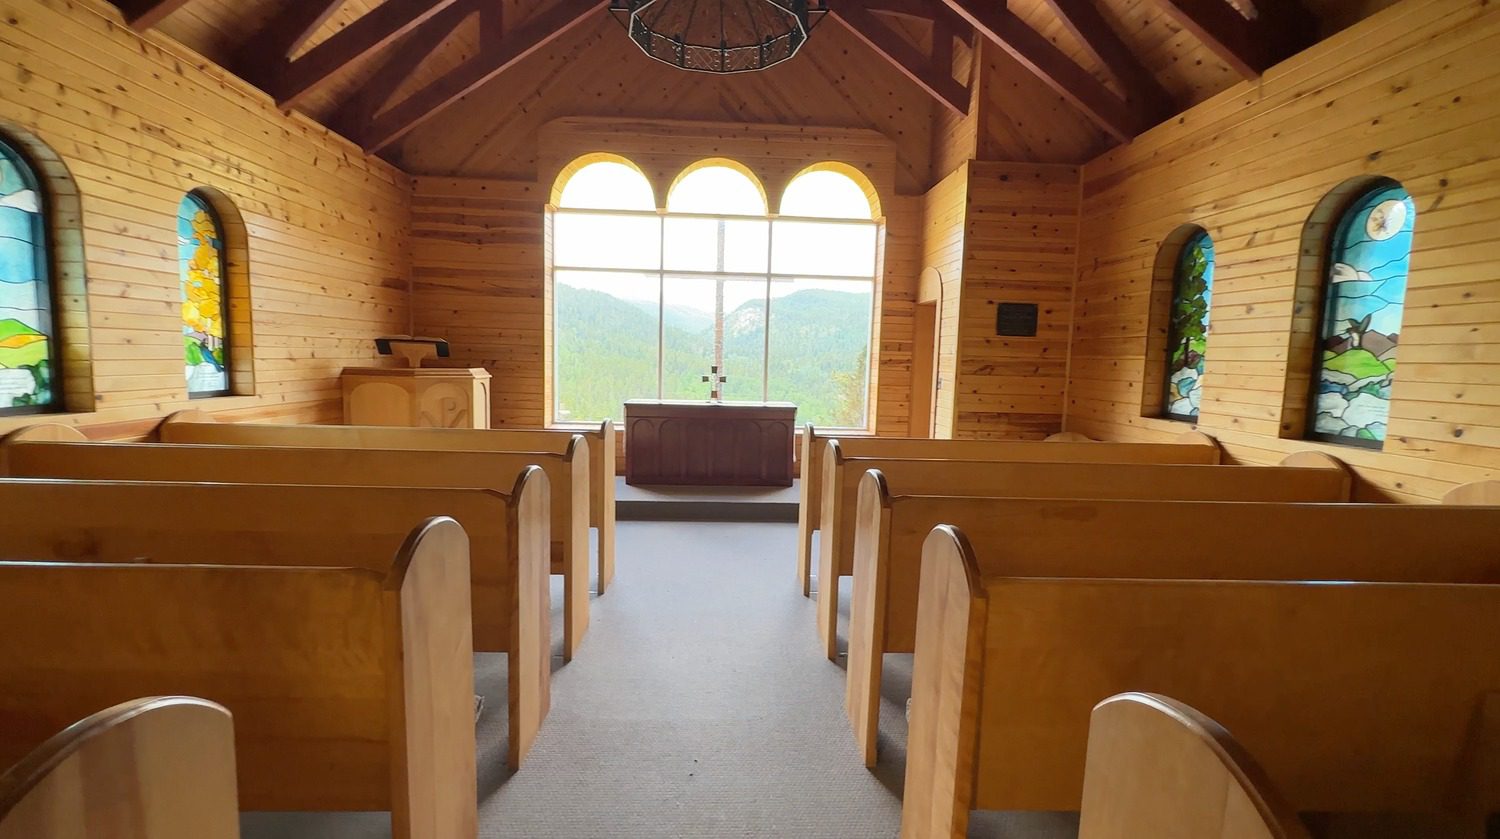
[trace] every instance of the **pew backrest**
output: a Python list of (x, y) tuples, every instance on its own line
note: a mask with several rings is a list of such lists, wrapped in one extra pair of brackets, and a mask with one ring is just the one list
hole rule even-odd
[[(1475, 813), (1500, 807), (1500, 786), (1494, 759), (1500, 736), (1500, 657), (1494, 656), (1493, 639), (1500, 636), (1500, 586), (1478, 584), (1172, 579), (1014, 576), (1009, 558), (947, 525), (934, 529), (924, 547), (903, 822), (906, 836), (961, 836), (969, 809), (1079, 809), (1089, 710), (1102, 698), (1127, 690), (1147, 689), (1176, 697), (1218, 720), (1252, 751), (1297, 810), (1435, 812), (1458, 806)], [(1217, 534), (1206, 553), (1233, 543), (1232, 535)]]
[(1448, 505), (1466, 505), (1495, 506), (1500, 505), (1500, 480), (1486, 480), (1472, 482), (1455, 487), (1447, 492), (1444, 496), (1441, 503)]
[(1185, 704), (1155, 694), (1129, 693), (1107, 698), (1093, 709), (1089, 726), (1079, 839), (1309, 839), (1308, 831), (1255, 761), (1222, 726)]
[(90, 715), (48, 739), (0, 777), (0, 839), (239, 839), (239, 817), (236, 785), (233, 720), (221, 705), (197, 698), (174, 696), (131, 700)]
[(245, 810), (392, 810), (445, 836), (474, 835), (473, 677), (467, 536), (452, 518), (433, 518), (416, 526), (383, 572), (325, 553), (322, 566), (192, 565), (0, 561), (0, 684), (0, 764), (19, 759), (60, 728), (96, 709), (147, 693), (195, 695), (222, 704), (234, 714), (240, 805)]

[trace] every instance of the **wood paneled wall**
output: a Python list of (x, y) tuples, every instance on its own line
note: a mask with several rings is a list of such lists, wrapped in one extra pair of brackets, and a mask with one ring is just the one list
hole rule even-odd
[(540, 426), (544, 421), (544, 317), (543, 228), (548, 189), (534, 183), (478, 179), (416, 178), (412, 207), (413, 316), (416, 333), (448, 338), (453, 356), (446, 363), (464, 367), (483, 367), (491, 373), (491, 424), (495, 426)]
[[(140, 436), (164, 413), (188, 406), (183, 369), (175, 209), (186, 191), (206, 185), (233, 202), (246, 226), (254, 343), (254, 394), (192, 401), (192, 407), (253, 418), (300, 422), (329, 421), (339, 416), (338, 371), (374, 361), (373, 336), (407, 329), (407, 231), (410, 179), (303, 118), (282, 114), (265, 96), (166, 38), (136, 35), (120, 24), (117, 11), (100, 0), (9, 0), (0, 55), (0, 119), (46, 144), (63, 160), (79, 193), (96, 410), (51, 416), (46, 419), (86, 426), (93, 437)], [(0, 419), (0, 431), (38, 421), (37, 416)]]
[(923, 269), (937, 269), (941, 278), (941, 298), (939, 302), (937, 367), (938, 387), (935, 402), (934, 437), (951, 438), (954, 434), (954, 383), (957, 376), (961, 295), (964, 264), (964, 234), (967, 215), (968, 163), (956, 169), (927, 192), (923, 199), (922, 214), (922, 239)]
[(886, 220), (883, 285), (875, 337), (877, 362), (872, 380), (878, 433), (906, 434), (909, 417), (912, 305), (920, 266), (920, 199), (896, 195), (896, 147), (882, 135), (864, 130), (577, 118), (554, 121), (541, 132), (540, 181), (417, 177), (413, 197), (413, 318), (417, 332), (448, 337), (454, 352), (447, 364), (484, 367), (492, 373), (492, 424), (534, 427), (546, 421), (545, 211), (557, 173), (576, 158), (597, 150), (621, 155), (642, 166), (662, 202), (674, 177), (691, 163), (710, 157), (727, 157), (745, 164), (763, 180), (774, 207), (790, 178), (807, 166), (830, 160), (848, 163), (863, 172), (875, 185)]
[[(1403, 0), (1273, 69), (1258, 84), (1240, 84), (1083, 168), (1082, 229), (1066, 425), (1069, 429), (1116, 441), (1166, 439), (1186, 426), (1141, 415), (1145, 352), (1152, 268), (1160, 242), (1181, 223), (1202, 224), (1215, 238), (1217, 259), (1201, 429), (1220, 438), (1232, 459), (1248, 463), (1272, 463), (1291, 450), (1315, 448), (1341, 458), (1358, 470), (1364, 499), (1433, 500), (1455, 483), (1500, 475), (1500, 182), (1495, 143), (1500, 134), (1500, 78), (1493, 58), (1500, 50), (1500, 7), (1483, 0)], [(1382, 452), (1302, 441), (1300, 394), (1286, 382), (1305, 361), (1288, 348), (1307, 343), (1315, 302), (1295, 295), (1303, 228), (1319, 199), (1352, 177), (1395, 177), (1411, 192), (1419, 212), (1388, 438)]]
[[(959, 438), (1040, 439), (1061, 429), (1078, 222), (1078, 169), (1072, 166), (983, 162), (969, 163), (963, 246), (962, 290), (954, 436)], [(1000, 302), (1031, 303), (1038, 305), (1038, 328), (1036, 337), (997, 337), (996, 313)]]

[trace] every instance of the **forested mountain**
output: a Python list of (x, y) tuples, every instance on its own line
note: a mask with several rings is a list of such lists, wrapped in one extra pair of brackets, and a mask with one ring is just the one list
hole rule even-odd
[[(810, 421), (825, 426), (863, 426), (870, 323), (870, 294), (810, 288), (772, 299), (769, 399), (799, 404), (798, 423)], [(622, 417), (621, 403), (628, 398), (653, 398), (657, 393), (657, 306), (559, 283), (556, 288), (558, 420)], [(701, 399), (708, 397), (708, 386), (700, 381), (713, 359), (713, 314), (688, 307), (668, 305), (664, 335), (663, 394), (666, 398)], [(724, 373), (728, 376), (724, 397), (730, 400), (760, 401), (766, 344), (764, 301), (751, 301), (725, 313)]]

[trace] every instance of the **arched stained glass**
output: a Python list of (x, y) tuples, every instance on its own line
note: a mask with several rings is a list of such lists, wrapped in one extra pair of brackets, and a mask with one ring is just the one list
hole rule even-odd
[(851, 178), (839, 172), (826, 170), (805, 172), (792, 181), (783, 195), (780, 211), (780, 215), (817, 218), (869, 220), (873, 218), (871, 203), (863, 188)]
[(1173, 290), (1168, 328), (1166, 385), (1162, 411), (1167, 418), (1196, 422), (1201, 408), (1202, 381), (1206, 370), (1206, 354), (1215, 259), (1213, 241), (1206, 231), (1198, 230), (1184, 243), (1174, 271)]
[(1407, 191), (1394, 181), (1385, 181), (1360, 195), (1339, 218), (1331, 236), (1316, 368), (1311, 434), (1317, 438), (1379, 448), (1385, 440), (1412, 246), (1416, 207)]
[(186, 383), (190, 397), (225, 395), (229, 392), (228, 310), (225, 289), (225, 251), (223, 226), (209, 202), (198, 193), (188, 193), (178, 207), (178, 236)]
[(0, 414), (39, 412), (58, 406), (57, 365), (57, 337), (54, 332), (48, 273), (48, 234), (43, 193), (36, 175), (24, 155), (0, 137)]

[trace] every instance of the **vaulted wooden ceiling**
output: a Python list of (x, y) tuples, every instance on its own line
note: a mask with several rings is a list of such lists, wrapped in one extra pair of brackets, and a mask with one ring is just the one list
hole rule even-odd
[(906, 145), (904, 182), (919, 186), (929, 179), (927, 148), (931, 123), (963, 118), (984, 102), (983, 151), (1045, 162), (1079, 162), (1240, 81), (1387, 4), (1390, 0), (905, 0), (827, 0), (815, 3), (815, 33), (798, 58), (770, 71), (731, 77), (686, 73), (649, 60), (631, 44), (604, 0), (114, 0), (129, 24), (138, 29), (155, 28), (258, 85), (286, 108), (295, 108), (418, 174), (525, 175), (534, 162), (536, 128), (556, 116), (583, 115), (716, 119), (872, 127)]

